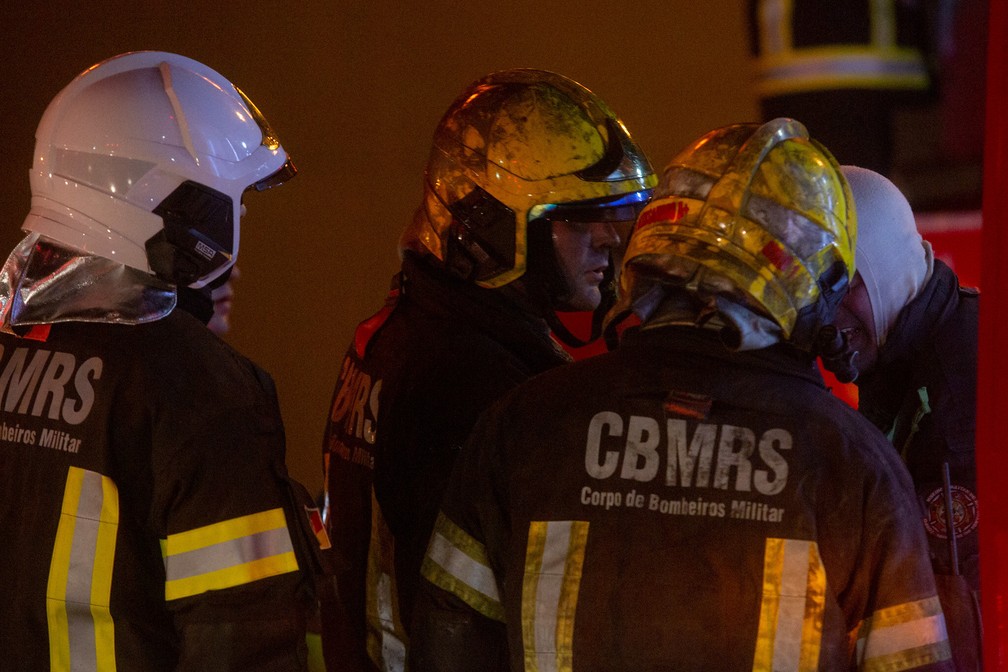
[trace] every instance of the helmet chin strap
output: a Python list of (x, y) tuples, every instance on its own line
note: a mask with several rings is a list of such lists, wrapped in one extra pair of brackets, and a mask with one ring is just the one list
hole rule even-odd
[(857, 378), (859, 373), (855, 360), (858, 351), (851, 348), (846, 334), (833, 325), (827, 325), (820, 328), (816, 336), (815, 351), (820, 357), (824, 367), (835, 375), (838, 381), (843, 384), (854, 382)]

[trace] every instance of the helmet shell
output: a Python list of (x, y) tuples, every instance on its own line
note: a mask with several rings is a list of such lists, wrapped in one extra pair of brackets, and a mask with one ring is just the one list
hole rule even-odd
[(784, 337), (808, 346), (820, 326), (830, 323), (855, 269), (856, 215), (848, 185), (831, 153), (810, 137), (802, 123), (782, 117), (763, 124), (738, 124), (711, 131), (687, 147), (668, 164), (652, 201), (641, 212), (625, 253), (621, 284), (621, 299), (613, 314), (631, 307), (661, 282), (734, 295), (778, 324)]
[(423, 202), (403, 236), (403, 245), (430, 255), (454, 272), (485, 287), (500, 287), (525, 274), (528, 248), (527, 223), (562, 205), (585, 202), (606, 207), (625, 202), (644, 203), (657, 180), (651, 165), (612, 110), (592, 92), (566, 77), (543, 70), (519, 69), (493, 73), (470, 85), (447, 110), (436, 129), (425, 175)]
[[(238, 252), (241, 197), (246, 188), (271, 186), (294, 174), (288, 156), (258, 110), (228, 79), (201, 63), (176, 54), (150, 51), (128, 53), (100, 62), (79, 75), (52, 100), (38, 125), (31, 178), (32, 206), (23, 226), (82, 252), (106, 258), (177, 283), (200, 287), (223, 275), (234, 263)], [(176, 231), (169, 231), (168, 243), (160, 245), (161, 260), (155, 261), (148, 253), (155, 236), (164, 237), (167, 218), (174, 218)], [(184, 270), (176, 268), (183, 256), (189, 259)]]

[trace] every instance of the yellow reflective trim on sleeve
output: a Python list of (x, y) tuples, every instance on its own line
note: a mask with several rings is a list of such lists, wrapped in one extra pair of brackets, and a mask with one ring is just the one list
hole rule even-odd
[(537, 621), (536, 606), (536, 596), (539, 576), (542, 570), (542, 563), (544, 552), (547, 527), (543, 522), (533, 521), (529, 528), (523, 581), (521, 614), (522, 636), (524, 655), (524, 672), (540, 672), (536, 655), (536, 642), (535, 629)]
[(47, 617), (49, 634), (50, 666), (53, 671), (70, 671), (70, 651), (69, 632), (66, 609), (66, 596), (70, 563), (70, 555), (76, 521), (76, 514), (83, 478), (83, 470), (71, 466), (68, 474), (62, 503), (60, 520), (57, 529), (47, 585)]
[(119, 520), (119, 504), (117, 488), (111, 479), (96, 472), (69, 467), (47, 582), (47, 615), (50, 669), (77, 672), (116, 670), (114, 624), (110, 610), (111, 585)]
[(863, 670), (904, 670), (949, 659), (951, 655), (944, 618), (938, 598), (934, 596), (926, 599), (882, 609), (876, 612), (862, 624), (857, 645), (857, 654)]
[(439, 514), (420, 573), (434, 585), (456, 596), (478, 612), (489, 618), (504, 622), (504, 611), (499, 596), (495, 577), (484, 546), (442, 514)]
[(163, 544), (163, 551), (166, 557), (175, 555), (248, 536), (262, 532), (287, 527), (286, 517), (281, 507), (270, 510), (244, 516), (212, 524), (175, 534), (170, 534)]
[(583, 569), (589, 524), (585, 521), (532, 521), (529, 528), (522, 592), (522, 635), (525, 672), (571, 672), (573, 660), (573, 644), (576, 610)]
[(231, 588), (258, 580), (299, 570), (283, 508), (277, 508), (220, 522), (168, 536), (162, 543), (166, 573), (165, 596), (168, 601), (200, 594), (207, 591)]
[(110, 478), (102, 477), (102, 510), (95, 553), (95, 568), (92, 585), (92, 615), (95, 625), (96, 651), (99, 670), (115, 670), (115, 650), (114, 629), (110, 609), (111, 586), (118, 525), (119, 502), (117, 488)]
[(765, 543), (765, 549), (762, 596), (760, 616), (753, 667), (754, 672), (772, 669), (772, 665), (775, 625), (777, 620), (779, 603), (779, 587), (781, 583), (783, 548), (783, 539), (775, 538), (768, 538)]
[(915, 669), (951, 659), (951, 652), (950, 645), (947, 640), (941, 644), (928, 645), (905, 650), (898, 653), (875, 657), (864, 661), (859, 668), (862, 672), (898, 672)]
[(872, 629), (889, 627), (943, 614), (938, 596), (882, 609), (874, 613), (869, 620)]
[(576, 609), (583, 570), (589, 525), (588, 521), (573, 521), (570, 529), (568, 553), (564, 571), (564, 578), (558, 608), (557, 641), (558, 642), (557, 659), (558, 670), (572, 671), (574, 629)]
[(813, 671), (818, 670), (827, 585), (825, 572), (815, 541), (768, 538), (765, 543), (763, 592), (758, 632), (753, 665), (754, 672), (783, 669)]
[(394, 540), (382, 513), (381, 507), (372, 487), (371, 498), (371, 532), (367, 562), (366, 587), (366, 650), (378, 671), (405, 670), (408, 637), (401, 621), (394, 558)]
[(229, 588), (249, 583), (261, 579), (296, 571), (298, 570), (297, 560), (292, 550), (281, 554), (258, 559), (239, 565), (185, 578), (165, 581), (165, 600), (173, 600), (200, 594), (204, 592)]

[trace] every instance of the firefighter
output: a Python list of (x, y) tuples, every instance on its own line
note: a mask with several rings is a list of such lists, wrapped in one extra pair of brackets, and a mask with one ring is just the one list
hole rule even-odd
[(0, 580), (0, 644), (5, 668), (21, 670), (297, 670), (305, 667), (305, 616), (313, 598), (311, 580), (316, 564), (303, 490), (289, 480), (284, 463), (284, 435), (271, 377), (208, 331), (212, 289), (226, 281), (237, 254), (244, 193), (276, 186), (295, 174), (291, 161), (260, 112), (229, 80), (199, 62), (168, 52), (130, 52), (99, 63), (80, 74), (53, 99), (40, 120), (31, 175), (32, 206), (22, 226), (28, 235), (11, 253), (0, 272)]
[(402, 264), (384, 309), (360, 324), (342, 363), (324, 437), (327, 493), (326, 520), (332, 538), (337, 572), (335, 594), (323, 599), (323, 645), (331, 669), (403, 670), (409, 643), (408, 626), (423, 557), (451, 467), (478, 414), (502, 393), (531, 376), (571, 360), (550, 334), (574, 342), (557, 317), (555, 310), (597, 311), (598, 324), (614, 297), (611, 260), (657, 180), (649, 163), (612, 110), (597, 95), (568, 78), (546, 71), (522, 69), (492, 73), (465, 88), (438, 124), (425, 174), (423, 201), (401, 237)]
[(610, 316), (610, 328), (635, 313), (643, 326), (626, 330), (617, 350), (542, 375), (511, 391), (480, 418), (454, 470), (422, 569), (426, 581), (414, 609), (412, 670), (747, 670), (948, 669), (948, 643), (921, 527), (907, 523), (916, 516), (908, 475), (878, 430), (826, 390), (811, 353), (838, 347), (831, 322), (853, 274), (856, 219), (846, 183), (835, 160), (793, 119), (777, 119), (765, 124), (735, 124), (704, 135), (673, 159), (634, 228), (620, 276), (621, 297)]

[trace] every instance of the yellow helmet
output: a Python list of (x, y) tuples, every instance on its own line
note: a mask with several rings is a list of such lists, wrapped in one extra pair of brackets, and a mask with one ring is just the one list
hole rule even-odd
[(652, 200), (640, 214), (624, 256), (620, 301), (610, 315), (633, 310), (644, 320), (656, 285), (670, 284), (732, 295), (779, 325), (783, 337), (806, 349), (812, 349), (820, 328), (830, 323), (855, 271), (856, 214), (849, 187), (835, 159), (796, 120), (781, 118), (762, 124), (739, 124), (717, 129), (701, 137), (676, 156), (666, 168)]
[(609, 219), (632, 221), (648, 198), (658, 179), (649, 162), (612, 110), (590, 90), (561, 75), (541, 70), (517, 69), (493, 73), (471, 84), (448, 109), (435, 131), (432, 149), (425, 173), (424, 200), (401, 238), (401, 247), (429, 255), (458, 276), (487, 288), (501, 287), (526, 274), (529, 245), (528, 222), (554, 215), (592, 216), (598, 221)]

